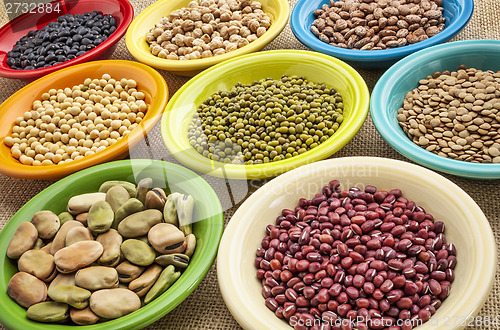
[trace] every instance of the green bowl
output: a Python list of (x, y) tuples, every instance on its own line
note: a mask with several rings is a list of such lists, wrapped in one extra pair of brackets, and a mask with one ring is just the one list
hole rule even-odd
[(33, 214), (40, 210), (51, 210), (57, 214), (65, 210), (66, 204), (70, 197), (79, 194), (98, 191), (100, 184), (109, 180), (122, 180), (136, 182), (145, 177), (151, 177), (157, 187), (165, 188), (166, 192), (179, 192), (192, 195), (195, 201), (193, 232), (197, 238), (197, 246), (189, 265), (178, 280), (162, 295), (150, 303), (136, 311), (120, 318), (93, 325), (77, 327), (87, 329), (139, 329), (159, 319), (180, 304), (198, 285), (207, 273), (215, 258), (223, 230), (223, 216), (220, 202), (216, 194), (207, 182), (193, 172), (181, 166), (165, 162), (152, 160), (124, 160), (104, 164), (89, 168), (73, 174), (53, 184), (38, 194), (22, 207), (9, 221), (0, 233), (0, 323), (10, 329), (75, 329), (72, 325), (45, 324), (32, 321), (26, 317), (26, 310), (13, 301), (7, 294), (7, 285), (9, 280), (17, 271), (15, 263), (6, 256), (6, 249), (19, 224), (30, 220)]
[[(366, 83), (357, 71), (344, 62), (328, 55), (308, 51), (290, 50), (278, 50), (261, 52), (237, 57), (223, 62), (204, 71), (192, 78), (178, 90), (168, 103), (162, 117), (161, 132), (164, 143), (173, 156), (183, 164), (201, 173), (231, 179), (260, 179), (275, 176), (300, 166), (329, 157), (349, 142), (360, 129), (366, 118), (369, 106), (369, 93)], [(246, 165), (230, 164), (211, 160), (197, 152), (189, 143), (188, 134), (188, 126), (200, 104), (218, 90), (229, 90), (238, 82), (245, 84), (265, 78), (280, 79), (284, 74), (303, 76), (310, 81), (325, 84), (336, 89), (343, 97), (344, 109), (344, 120), (337, 131), (328, 139), (314, 148), (296, 156), (283, 160), (261, 164)]]

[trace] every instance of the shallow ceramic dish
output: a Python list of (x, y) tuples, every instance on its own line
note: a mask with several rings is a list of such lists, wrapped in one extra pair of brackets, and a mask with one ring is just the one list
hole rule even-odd
[(468, 67), (472, 67), (478, 69), (500, 71), (500, 41), (492, 40), (472, 40), (466, 41), (454, 42), (436, 46), (413, 54), (398, 62), (385, 73), (378, 81), (372, 93), (371, 104), (371, 116), (378, 131), (387, 142), (397, 151), (413, 161), (430, 168), (443, 172), (459, 176), (482, 179), (500, 179), (500, 164), (472, 163), (446, 158), (425, 150), (409, 139), (400, 126), (396, 117), (398, 109), (402, 106), (405, 94), (418, 86), (418, 81), (437, 71), (441, 72), (445, 70), (456, 71), (459, 66), (464, 64)]
[[(369, 95), (367, 87), (361, 76), (351, 67), (342, 61), (322, 54), (305, 51), (290, 50), (264, 52), (242, 56), (222, 63), (206, 70), (190, 80), (177, 91), (168, 104), (162, 119), (162, 138), (169, 151), (182, 163), (200, 172), (216, 176), (237, 179), (256, 179), (274, 176), (307, 163), (326, 158), (336, 152), (351, 140), (363, 124), (368, 111)], [(334, 135), (316, 147), (300, 155), (284, 160), (263, 164), (247, 165), (225, 164), (221, 162), (212, 161), (198, 153), (189, 143), (187, 135), (187, 127), (199, 105), (216, 91), (231, 89), (237, 82), (250, 83), (256, 80), (269, 77), (277, 80), (285, 74), (302, 76), (311, 81), (325, 84), (336, 89), (343, 96), (344, 110), (344, 120)]]
[[(159, 319), (177, 306), (194, 290), (208, 272), (215, 258), (224, 225), (221, 204), (215, 192), (206, 181), (192, 171), (175, 164), (154, 160), (123, 160), (100, 165), (78, 172), (53, 184), (34, 197), (14, 215), (0, 232), (0, 282), (0, 323), (10, 329), (139, 329)], [(16, 264), (6, 257), (6, 250), (10, 240), (19, 224), (25, 221), (29, 221), (34, 213), (40, 210), (51, 210), (57, 214), (64, 211), (70, 197), (79, 194), (98, 191), (100, 184), (108, 180), (124, 180), (136, 183), (144, 177), (152, 177), (155, 186), (174, 192), (179, 192), (192, 195), (195, 201), (193, 232), (197, 238), (197, 246), (189, 265), (178, 280), (162, 295), (137, 311), (120, 318), (89, 326), (74, 326), (38, 323), (26, 318), (26, 310), (15, 303), (7, 294), (7, 285), (10, 278), (17, 270)]]
[(262, 238), (266, 235), (266, 225), (273, 224), (283, 208), (293, 209), (297, 204), (300, 197), (313, 198), (331, 179), (338, 179), (345, 189), (355, 186), (362, 189), (366, 185), (373, 185), (380, 189), (388, 190), (394, 188), (401, 189), (405, 197), (421, 206), (437, 220), (445, 222), (447, 241), (456, 244), (458, 261), (455, 270), (455, 280), (452, 284), (450, 294), (433, 316), (430, 321), (416, 328), (420, 330), (431, 329), (460, 329), (465, 327), (453, 322), (454, 317), (461, 320), (471, 320), (478, 312), (490, 293), (494, 281), (497, 261), (497, 249), (492, 231), (487, 219), (473, 199), (459, 187), (444, 177), (425, 168), (405, 162), (383, 158), (369, 157), (351, 157), (327, 160), (304, 166), (279, 176), (266, 184), (250, 196), (239, 208), (230, 221), (222, 238), (218, 254), (217, 272), (220, 289), (226, 304), (232, 314), (241, 326), (246, 329), (291, 329), (286, 322), (278, 318), (265, 305), (265, 300), (261, 293), (261, 281), (257, 279), (254, 263), (256, 249), (260, 246)]
[(299, 0), (293, 10), (291, 17), (291, 27), (294, 34), (303, 44), (313, 50), (339, 58), (347, 62), (356, 67), (372, 69), (381, 68), (387, 68), (398, 60), (412, 53), (425, 48), (442, 43), (450, 39), (460, 31), (467, 23), (470, 19), (472, 15), (474, 5), (473, 0), (443, 0), (444, 11), (443, 15), (446, 19), (444, 30), (435, 36), (419, 43), (397, 48), (384, 50), (374, 50), (364, 51), (353, 49), (345, 49), (327, 44), (321, 41), (315, 36), (311, 32), (310, 28), (315, 18), (313, 13), (315, 9), (320, 9), (322, 5), (330, 3), (330, 0)]
[(139, 61), (156, 68), (171, 71), (179, 75), (188, 76), (193, 76), (203, 70), (211, 66), (231, 58), (241, 55), (257, 51), (261, 49), (275, 38), (284, 28), (288, 20), (290, 13), (289, 2), (286, 0), (258, 0), (262, 5), (262, 10), (271, 17), (271, 26), (265, 34), (250, 44), (234, 51), (225, 54), (203, 59), (181, 61), (162, 59), (152, 54), (149, 49), (149, 45), (145, 38), (146, 35), (155, 24), (159, 23), (162, 17), (168, 16), (173, 10), (186, 7), (192, 0), (160, 0), (147, 8), (143, 11), (134, 19), (126, 33), (126, 46), (133, 57)]
[[(35, 9), (36, 13), (26, 13), (21, 15), (5, 25), (0, 30), (0, 76), (17, 79), (29, 80), (33, 80), (66, 67), (96, 59), (103, 59), (109, 56), (113, 52), (117, 42), (125, 33), (134, 16), (133, 6), (126, 0), (57, 0), (50, 3), (51, 8), (57, 8), (61, 10), (60, 12), (46, 10), (39, 14)], [(105, 15), (108, 14), (112, 15), (117, 21), (117, 30), (101, 44), (83, 55), (73, 59), (54, 66), (32, 70), (16, 70), (12, 69), (6, 64), (7, 56), (7, 52), (10, 51), (17, 41), (31, 30), (39, 29), (51, 22), (56, 20), (60, 16), (66, 14), (81, 14), (94, 11), (94, 9)]]
[[(55, 72), (37, 80), (24, 87), (15, 93), (0, 105), (0, 164), (0, 173), (14, 177), (28, 179), (57, 179), (84, 168), (108, 161), (123, 158), (127, 156), (129, 148), (139, 142), (146, 133), (150, 131), (158, 120), (160, 115), (168, 101), (168, 88), (164, 79), (156, 70), (141, 63), (119, 60), (107, 60), (105, 61), (95, 61), (74, 66)], [(30, 110), (34, 100), (40, 98), (42, 94), (52, 88), (58, 89), (72, 86), (83, 83), (86, 78), (101, 78), (104, 73), (108, 73), (115, 79), (127, 78), (137, 80), (138, 88), (146, 93), (147, 112), (142, 121), (132, 132), (113, 145), (98, 153), (69, 163), (39, 167), (22, 164), (11, 155), (10, 148), (3, 143), (5, 137), (11, 134), (14, 123), (17, 117), (22, 116), (24, 112)]]

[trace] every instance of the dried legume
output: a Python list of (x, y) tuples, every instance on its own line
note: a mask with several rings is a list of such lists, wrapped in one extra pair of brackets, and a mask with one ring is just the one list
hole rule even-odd
[(366, 50), (376, 50), (399, 47), (423, 41), (443, 31), (445, 19), (442, 15), (443, 9), (441, 0), (424, 0), (420, 1), (402, 0), (351, 0), (337, 1), (331, 0), (330, 5), (324, 4), (321, 9), (314, 11), (315, 18), (311, 27), (311, 32), (322, 41), (331, 45), (343, 48)]
[(115, 80), (108, 74), (104, 74), (101, 79), (86, 79), (83, 84), (59, 90), (51, 89), (41, 95), (41, 99), (33, 102), (32, 110), (25, 112), (23, 116), (17, 118), (11, 134), (4, 139), (4, 143), (11, 148), (11, 154), (23, 164), (36, 166), (60, 164), (83, 158), (103, 150), (115, 143), (128, 134), (139, 125), (147, 110), (146, 97), (144, 93), (137, 90), (137, 82), (127, 79)]
[(227, 53), (247, 45), (263, 35), (271, 25), (271, 19), (262, 9), (261, 2), (249, 0), (202, 0), (200, 1), (191, 1), (186, 8), (177, 9), (170, 13), (169, 17), (165, 17), (146, 34), (146, 39), (150, 46), (150, 50), (153, 55), (170, 60), (190, 60), (210, 57)]
[(14, 69), (23, 70), (32, 70), (56, 65), (72, 59), (82, 55), (93, 49), (104, 42), (116, 29), (117, 24), (115, 18), (110, 15), (103, 15), (96, 11), (80, 14), (66, 14), (58, 17), (56, 21), (50, 23), (38, 30), (29, 31), (27, 35), (22, 37), (7, 54), (7, 65)]
[[(140, 187), (126, 181), (109, 181), (102, 184), (98, 193), (88, 193), (71, 197), (68, 201), (67, 208), (70, 219), (61, 224), (59, 217), (51, 211), (37, 211), (30, 222), (23, 222), (16, 231), (7, 248), (7, 256), (16, 261), (19, 272), (13, 275), (7, 286), (7, 294), (21, 306), (27, 308), (27, 318), (41, 322), (71, 321), (79, 325), (87, 325), (120, 317), (136, 310), (160, 296), (179, 278), (182, 269), (187, 267), (196, 246), (196, 237), (191, 232), (194, 202), (191, 196), (178, 193), (158, 194), (159, 188), (153, 188), (151, 178), (144, 178)], [(121, 208), (127, 208), (127, 217), (116, 220)], [(135, 198), (145, 192), (145, 205)], [(161, 223), (167, 213), (171, 223)], [(148, 208), (154, 199), (156, 208)]]
[(328, 328), (340, 329), (341, 320), (350, 325), (354, 321), (356, 329), (381, 329), (396, 325), (396, 320), (404, 320), (398, 329), (412, 329), (419, 320), (426, 322), (449, 294), (456, 264), (456, 249), (453, 243), (446, 242), (444, 223), (437, 221), (421, 207), (404, 197), (400, 189), (385, 191), (369, 185), (362, 190), (354, 187), (343, 191), (338, 180), (333, 180), (312, 199), (301, 198), (295, 209), (283, 209), (275, 224), (266, 226), (267, 233), (256, 252), (257, 277), (262, 281), (262, 294), (266, 300), (266, 306), (297, 329), (319, 328), (317, 319)]
[(403, 102), (403, 107), (398, 110), (397, 118), (401, 127), (413, 142), (425, 149), (444, 157), (477, 163), (500, 163), (500, 72), (484, 71), (462, 66), (456, 71), (448, 71), (438, 72), (419, 81), (419, 87), (407, 93)]
[(339, 93), (323, 84), (318, 84), (307, 80), (303, 77), (285, 75), (279, 81), (268, 78), (248, 84), (237, 83), (230, 91), (218, 91), (201, 104), (189, 127), (188, 136), (190, 143), (200, 154), (211, 159), (227, 163), (242, 164), (257, 164), (277, 161), (296, 156), (314, 148), (334, 134), (343, 120), (343, 101)]

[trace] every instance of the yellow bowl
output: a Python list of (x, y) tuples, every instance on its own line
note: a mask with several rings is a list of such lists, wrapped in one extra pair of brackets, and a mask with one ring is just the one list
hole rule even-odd
[[(350, 141), (361, 127), (367, 115), (369, 104), (369, 91), (363, 79), (352, 67), (337, 59), (318, 53), (294, 50), (279, 50), (246, 55), (227, 61), (206, 70), (190, 80), (175, 94), (169, 102), (162, 118), (162, 137), (166, 146), (176, 159), (194, 170), (214, 176), (235, 179), (258, 179), (274, 176), (305, 164), (329, 157)], [(285, 74), (303, 76), (309, 80), (335, 88), (342, 95), (344, 106), (344, 120), (337, 131), (328, 139), (316, 147), (302, 154), (288, 159), (262, 164), (248, 165), (226, 164), (208, 159), (197, 152), (190, 144), (188, 138), (188, 126), (199, 105), (216, 91), (231, 89), (237, 82), (248, 83), (267, 77), (278, 79)]]
[(253, 42), (243, 47), (225, 54), (203, 59), (181, 61), (162, 59), (152, 54), (149, 49), (149, 45), (145, 38), (146, 35), (154, 25), (160, 22), (161, 18), (167, 16), (174, 10), (185, 7), (193, 0), (160, 0), (147, 8), (133, 20), (127, 31), (125, 40), (127, 48), (133, 57), (139, 61), (156, 68), (174, 72), (179, 75), (188, 76), (193, 76), (203, 70), (211, 66), (234, 57), (246, 54), (260, 50), (275, 38), (284, 28), (288, 20), (290, 13), (289, 1), (285, 0), (258, 0), (262, 5), (262, 10), (271, 17), (271, 26), (265, 34)]
[[(69, 67), (47, 75), (27, 85), (15, 93), (0, 105), (0, 164), (0, 173), (13, 177), (28, 179), (58, 179), (82, 169), (105, 162), (125, 158), (128, 154), (129, 148), (139, 142), (153, 127), (158, 120), (168, 100), (168, 87), (162, 76), (155, 70), (141, 63), (119, 60), (107, 60), (90, 62)], [(138, 88), (146, 94), (147, 112), (140, 124), (126, 136), (111, 146), (93, 155), (84, 157), (78, 160), (67, 163), (40, 167), (22, 164), (11, 155), (10, 148), (5, 145), (4, 141), (5, 137), (10, 135), (16, 119), (31, 109), (33, 101), (40, 98), (42, 94), (52, 88), (62, 89), (82, 83), (87, 78), (99, 78), (106, 73), (110, 74), (113, 78), (118, 80), (122, 78), (133, 79), (138, 82)]]
[(435, 220), (444, 222), (447, 242), (456, 244), (457, 253), (457, 264), (455, 270), (455, 279), (451, 286), (450, 294), (429, 321), (417, 327), (418, 330), (442, 329), (462, 329), (470, 322), (474, 323), (475, 317), (490, 293), (494, 281), (497, 262), (497, 248), (490, 224), (480, 208), (469, 195), (451, 181), (432, 171), (417, 165), (391, 159), (372, 157), (346, 157), (317, 162), (294, 170), (273, 179), (250, 196), (238, 209), (231, 219), (223, 234), (217, 257), (217, 276), (222, 295), (231, 313), (244, 329), (291, 329), (288, 323), (276, 317), (274, 313), (266, 307), (261, 291), (261, 281), (257, 278), (254, 263), (256, 249), (260, 247), (262, 238), (266, 235), (266, 225), (275, 223), (276, 218), (284, 208), (293, 210), (301, 197), (312, 199), (330, 180), (339, 179), (344, 190), (354, 186), (362, 189), (366, 185), (375, 185), (379, 190), (401, 189), (405, 197), (413, 201), (434, 216)]

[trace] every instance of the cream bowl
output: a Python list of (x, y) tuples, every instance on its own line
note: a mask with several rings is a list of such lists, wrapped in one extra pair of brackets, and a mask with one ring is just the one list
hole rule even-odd
[(465, 320), (471, 320), (479, 311), (490, 292), (494, 281), (497, 261), (497, 249), (492, 230), (487, 219), (479, 207), (470, 196), (459, 187), (444, 177), (425, 168), (405, 162), (389, 159), (373, 157), (349, 157), (321, 161), (301, 167), (281, 175), (266, 184), (250, 196), (239, 208), (233, 216), (225, 230), (218, 252), (217, 270), (219, 285), (226, 304), (232, 314), (241, 326), (246, 329), (290, 329), (288, 324), (274, 315), (265, 305), (265, 300), (261, 294), (261, 281), (257, 279), (254, 263), (256, 249), (260, 247), (261, 240), (266, 236), (266, 225), (274, 223), (283, 208), (294, 209), (300, 197), (311, 198), (333, 179), (338, 179), (341, 183), (341, 187), (347, 189), (353, 186), (362, 188), (366, 185), (374, 185), (380, 190), (401, 189), (405, 197), (422, 207), (438, 221), (444, 222), (446, 226), (445, 232), (448, 243), (452, 242), (456, 245), (458, 262), (455, 271), (455, 280), (451, 286), (450, 294), (429, 321), (418, 327), (419, 330), (430, 329), (465, 329)]

